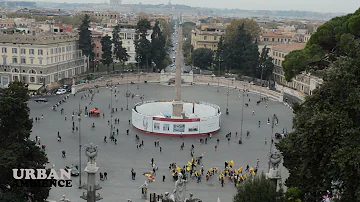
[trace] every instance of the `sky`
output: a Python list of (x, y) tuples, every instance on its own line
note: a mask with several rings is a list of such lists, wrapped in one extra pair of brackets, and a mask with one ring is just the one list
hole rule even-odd
[[(360, 0), (171, 0), (171, 4), (183, 4), (191, 6), (207, 7), (212, 8), (235, 8), (247, 10), (299, 10), (306, 11), (323, 12), (346, 13), (352, 13), (357, 10), (360, 6)], [(135, 4), (140, 2), (144, 4), (167, 4), (170, 0), (122, 0), (124, 4), (129, 4), (127, 3)], [(91, 2), (102, 3), (105, 1), (109, 2), (109, 0), (41, 0), (44, 1), (65, 2), (70, 3), (89, 3)]]

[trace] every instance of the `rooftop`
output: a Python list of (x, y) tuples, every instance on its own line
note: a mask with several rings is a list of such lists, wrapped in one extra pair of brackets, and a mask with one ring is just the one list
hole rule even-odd
[(285, 43), (287, 44), (283, 44), (275, 46), (271, 49), (273, 49), (273, 51), (278, 51), (286, 53), (288, 53), (295, 50), (300, 50), (305, 48), (306, 44), (307, 43)]
[(292, 37), (291, 34), (286, 34), (279, 32), (264, 32), (266, 33), (262, 33), (262, 37), (290, 37), (290, 38)]
[(15, 34), (0, 34), (0, 43), (8, 43), (29, 44), (35, 44), (42, 45), (55, 44), (65, 42), (71, 42), (78, 39), (76, 34), (61, 34), (45, 33), (41, 33), (34, 35), (29, 34), (29, 35), (22, 34), (18, 33), (13, 33)]

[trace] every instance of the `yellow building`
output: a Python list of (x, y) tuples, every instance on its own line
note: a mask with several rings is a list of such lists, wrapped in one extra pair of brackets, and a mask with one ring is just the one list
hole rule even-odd
[(72, 78), (87, 71), (81, 51), (78, 46), (78, 35), (69, 34), (39, 33), (41, 34), (31, 34), (27, 35), (19, 34), (0, 34), (0, 88), (6, 87), (8, 83), (16, 80), (20, 80), (30, 85), (35, 86), (48, 85), (52, 83), (57, 82), (62, 79), (68, 78)]
[(217, 50), (217, 46), (220, 39), (225, 33), (225, 25), (224, 25), (220, 23), (215, 23), (213, 24), (201, 24), (200, 27), (197, 27), (192, 31), (191, 44), (194, 48), (195, 49), (202, 48), (206, 48), (210, 49), (214, 51)]

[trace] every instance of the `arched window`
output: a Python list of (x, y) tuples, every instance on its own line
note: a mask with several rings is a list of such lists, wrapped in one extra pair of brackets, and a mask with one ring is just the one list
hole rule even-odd
[(14, 67), (11, 71), (11, 72), (16, 73), (20, 73), (19, 69), (15, 68)]
[(37, 72), (33, 69), (31, 69), (27, 72), (30, 74), (37, 74)]

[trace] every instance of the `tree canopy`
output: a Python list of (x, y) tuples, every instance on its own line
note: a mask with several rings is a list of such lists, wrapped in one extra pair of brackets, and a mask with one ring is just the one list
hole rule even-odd
[(234, 19), (232, 20), (230, 25), (226, 27), (226, 32), (225, 40), (232, 41), (236, 35), (237, 35), (238, 30), (238, 27), (243, 24), (244, 26), (244, 28), (247, 34), (250, 34), (253, 40), (258, 39), (259, 39), (261, 31), (260, 27), (256, 21), (252, 19), (246, 18), (243, 18), (239, 19)]
[(153, 31), (151, 35), (151, 57), (155, 64), (157, 69), (161, 69), (165, 68), (164, 63), (166, 55), (165, 45), (166, 43), (166, 39), (161, 30), (160, 31), (159, 23), (157, 20), (154, 27), (153, 26)]
[(101, 62), (105, 65), (107, 66), (107, 71), (109, 71), (109, 66), (112, 62), (113, 63), (112, 46), (112, 42), (110, 36), (107, 35), (101, 38), (102, 52), (102, 57)]
[[(121, 40), (120, 33), (120, 28), (117, 24), (117, 26), (115, 26), (112, 33), (113, 34), (112, 43), (114, 48), (114, 54), (115, 58), (121, 62), (121, 63), (125, 63), (129, 59), (130, 55), (127, 53), (127, 49), (123, 47), (122, 38)], [(114, 72), (114, 69), (113, 70)]]
[(353, 58), (360, 58), (360, 8), (354, 14), (350, 14), (343, 16), (334, 18), (319, 27), (315, 33), (311, 37), (306, 46), (303, 50), (294, 51), (288, 54), (282, 64), (286, 80), (291, 81), (292, 78), (303, 71), (310, 72), (317, 71), (325, 69), (340, 56), (345, 56)]
[(212, 50), (205, 48), (201, 48), (194, 50), (192, 53), (192, 57), (194, 64), (194, 66), (198, 67), (201, 69), (207, 69), (211, 66), (213, 59), (214, 52)]
[(88, 15), (84, 15), (84, 17), (82, 21), (82, 23), (79, 27), (79, 46), (80, 50), (82, 50), (83, 55), (88, 56), (86, 57), (93, 55), (93, 47), (91, 39), (91, 32), (89, 29), (90, 20)]
[(233, 202), (283, 202), (283, 192), (281, 188), (279, 191), (276, 191), (276, 183), (273, 182), (267, 179), (266, 178), (264, 174), (259, 175), (261, 176), (256, 176), (253, 180), (249, 179), (245, 181), (241, 184), (239, 185), (237, 193), (234, 197)]
[(23, 82), (16, 82), (10, 83), (8, 88), (3, 90), (3, 94), (0, 97), (0, 129), (1, 133), (0, 140), (0, 201), (16, 202), (27, 201), (26, 199), (31, 199), (31, 201), (45, 201), (49, 195), (50, 187), (19, 187), (13, 186), (14, 180), (12, 173), (12, 169), (17, 168), (23, 168), (44, 169), (48, 160), (44, 151), (41, 150), (34, 142), (29, 139), (32, 127), (32, 122), (29, 118), (29, 109), (26, 102), (29, 99), (27, 87), (25, 87)]
[(136, 31), (136, 37), (134, 41), (135, 45), (136, 56), (136, 60), (139, 62), (141, 66), (146, 65), (147, 68), (149, 63), (150, 60), (149, 60), (151, 56), (150, 51), (151, 53), (151, 45), (150, 41), (146, 38), (148, 36), (148, 32), (151, 28), (150, 22), (146, 19), (142, 19), (138, 21)]

